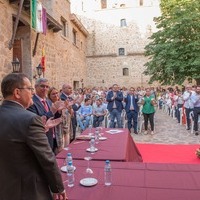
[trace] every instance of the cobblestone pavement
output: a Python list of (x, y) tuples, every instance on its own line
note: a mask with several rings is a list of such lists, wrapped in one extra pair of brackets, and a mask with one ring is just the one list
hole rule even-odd
[(132, 134), (133, 137), (135, 142), (140, 143), (146, 143), (173, 144), (199, 144), (200, 142), (200, 136), (196, 136), (189, 131), (187, 131), (185, 125), (182, 125), (178, 124), (176, 119), (174, 119), (165, 113), (161, 110), (157, 110), (155, 116), (155, 134), (153, 135), (152, 136), (149, 132), (146, 136), (142, 132), (137, 135), (133, 133)]

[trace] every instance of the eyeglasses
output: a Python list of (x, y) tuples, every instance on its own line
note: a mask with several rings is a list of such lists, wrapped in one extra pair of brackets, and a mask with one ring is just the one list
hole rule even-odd
[(49, 86), (47, 85), (39, 85), (40, 87), (44, 89), (45, 88), (49, 89)]
[(33, 92), (34, 90), (34, 88), (30, 87), (26, 87), (28, 88), (17, 88), (20, 89), (28, 89), (28, 90)]

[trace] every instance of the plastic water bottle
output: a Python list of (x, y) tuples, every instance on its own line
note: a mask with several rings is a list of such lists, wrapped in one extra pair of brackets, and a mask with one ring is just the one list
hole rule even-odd
[(74, 179), (75, 181), (74, 176), (74, 165), (73, 167), (72, 162), (69, 162), (67, 166), (67, 171), (68, 183), (68, 187), (73, 187), (74, 185)]
[(90, 142), (90, 149), (91, 151), (95, 151), (95, 138), (96, 137), (92, 136)]
[(112, 181), (111, 167), (109, 159), (108, 161), (107, 159), (105, 163), (104, 174), (104, 178), (105, 184), (106, 186), (110, 186)]
[(68, 153), (67, 156), (66, 160), (67, 166), (69, 162), (72, 162), (72, 166), (73, 164), (72, 154), (70, 153)]

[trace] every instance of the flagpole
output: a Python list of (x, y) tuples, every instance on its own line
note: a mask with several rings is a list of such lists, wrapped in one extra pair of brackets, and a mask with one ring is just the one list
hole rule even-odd
[(16, 35), (17, 28), (18, 26), (19, 20), (21, 13), (23, 5), (24, 0), (20, 0), (18, 11), (15, 22), (14, 27), (13, 34), (12, 32), (12, 37), (9, 43), (9, 49), (11, 50), (13, 46), (15, 37)]

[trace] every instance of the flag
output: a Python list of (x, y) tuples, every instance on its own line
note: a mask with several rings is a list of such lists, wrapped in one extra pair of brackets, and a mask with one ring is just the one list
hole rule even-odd
[(47, 25), (47, 17), (46, 10), (43, 6), (42, 11), (42, 20), (43, 30), (43, 34), (46, 35)]
[(31, 3), (31, 25), (33, 29), (36, 29), (36, 12), (37, 4), (37, 0), (32, 0)]
[(37, 33), (42, 33), (46, 35), (47, 22), (46, 9), (44, 8), (43, 7), (41, 2), (37, 0), (32, 0), (31, 3), (31, 20), (32, 28), (36, 30)]
[(45, 49), (43, 44), (42, 48), (42, 52), (41, 65), (43, 69), (43, 72), (45, 72), (46, 65), (45, 60)]

